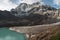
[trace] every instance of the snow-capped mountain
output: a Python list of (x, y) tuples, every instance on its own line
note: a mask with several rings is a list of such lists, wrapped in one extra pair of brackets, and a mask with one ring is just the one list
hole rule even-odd
[(17, 16), (28, 15), (29, 5), (25, 3), (22, 3), (14, 10), (18, 13), (16, 14)]
[(14, 11), (16, 13), (12, 14), (19, 17), (22, 16), (28, 16), (33, 13), (36, 13), (43, 14), (43, 12), (47, 12), (47, 10), (55, 10), (57, 9), (48, 5), (43, 5), (38, 2), (32, 4), (22, 3), (14, 9), (10, 11)]
[[(23, 26), (23, 25), (38, 25), (38, 24), (40, 25), (40, 24), (48, 24), (48, 23), (53, 23), (53, 20), (54, 22), (57, 22), (55, 21), (56, 19), (51, 17), (52, 17), (58, 16), (58, 11), (56, 10), (57, 9), (48, 5), (42, 5), (39, 2), (33, 3), (33, 4), (26, 4), (26, 3), (21, 3), (19, 6), (16, 7), (15, 9), (11, 9), (11, 11), (0, 11), (0, 18), (2, 22), (1, 25), (3, 25), (4, 22), (9, 21), (9, 25), (11, 23), (10, 21), (13, 21), (12, 25), (14, 24), (14, 25), (20, 25), (21, 26), (22, 25)], [(4, 20), (2, 21), (2, 20)], [(3, 22), (3, 21), (5, 21)], [(55, 14), (56, 14), (56, 15)], [(50, 18), (49, 18), (50, 17)], [(8, 23), (7, 23), (8, 24)], [(15, 24), (16, 23), (16, 24)]]

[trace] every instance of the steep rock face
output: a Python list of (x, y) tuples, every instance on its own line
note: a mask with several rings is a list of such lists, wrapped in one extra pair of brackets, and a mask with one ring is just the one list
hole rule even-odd
[(28, 7), (29, 5), (25, 3), (22, 3), (14, 10), (17, 11), (19, 17), (20, 16), (28, 15), (27, 11), (28, 13)]
[(31, 4), (22, 3), (13, 10), (10, 11), (15, 11), (16, 13), (12, 15), (19, 16), (19, 17), (22, 16), (28, 16), (33, 13), (43, 14), (43, 12), (47, 12), (47, 10), (51, 11), (49, 10), (55, 10), (57, 9), (48, 5), (42, 5), (38, 2)]

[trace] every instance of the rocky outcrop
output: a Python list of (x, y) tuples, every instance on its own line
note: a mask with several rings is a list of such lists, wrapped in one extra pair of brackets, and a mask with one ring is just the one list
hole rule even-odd
[[(50, 10), (55, 10), (57, 9), (48, 5), (42, 5), (38, 2), (31, 4), (22, 3), (14, 9), (14, 11), (18, 12), (14, 14), (17, 16), (29, 16), (32, 12), (32, 14), (36, 13), (43, 14), (43, 12), (47, 12), (47, 10), (52, 11)], [(11, 11), (13, 11), (12, 9)]]

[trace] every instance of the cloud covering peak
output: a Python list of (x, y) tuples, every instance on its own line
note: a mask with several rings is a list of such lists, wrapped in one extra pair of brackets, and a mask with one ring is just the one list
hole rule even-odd
[(54, 2), (53, 0), (54, 4), (60, 5), (60, 0), (54, 0)]
[[(11, 10), (12, 8), (16, 8), (20, 3), (28, 3), (28, 4), (31, 4), (35, 2), (39, 1), (41, 4), (44, 4), (44, 2), (42, 2), (42, 0), (0, 0), (0, 10)], [(60, 5), (60, 0), (52, 0), (54, 4), (56, 4), (56, 5)], [(45, 0), (46, 2), (48, 2), (48, 0)], [(43, 1), (44, 1), (44, 0)]]
[(0, 0), (0, 10), (11, 10), (11, 9), (16, 7), (21, 3), (26, 3), (31, 4), (38, 1), (42, 1), (40, 0)]
[(41, 2), (41, 0), (22, 0), (19, 2), (24, 3), (26, 3), (31, 4), (35, 2), (39, 2), (37, 1)]

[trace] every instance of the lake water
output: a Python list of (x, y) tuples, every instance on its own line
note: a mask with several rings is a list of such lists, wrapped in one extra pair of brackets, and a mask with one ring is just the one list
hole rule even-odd
[(6, 28), (0, 28), (0, 40), (25, 40), (25, 35), (22, 33), (18, 33), (10, 30)]

